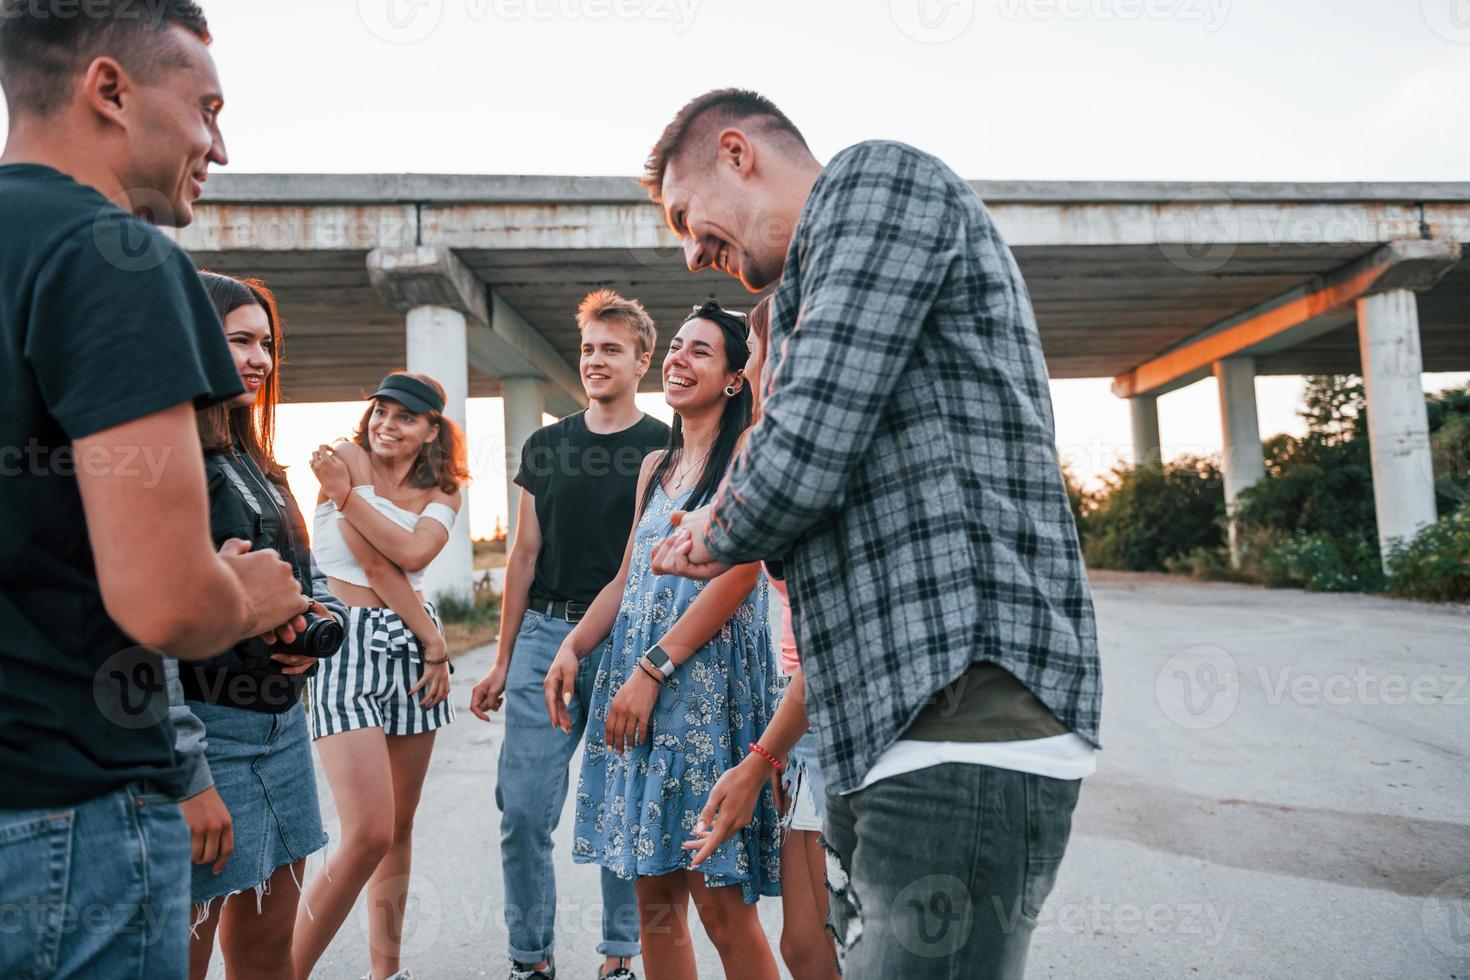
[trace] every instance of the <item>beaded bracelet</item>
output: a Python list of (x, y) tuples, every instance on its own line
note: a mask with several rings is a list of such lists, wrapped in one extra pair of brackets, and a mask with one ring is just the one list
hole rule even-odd
[(765, 748), (756, 742), (751, 742), (749, 746), (749, 750), (762, 758), (767, 762), (778, 772), (782, 772), (785, 768), (785, 764)]

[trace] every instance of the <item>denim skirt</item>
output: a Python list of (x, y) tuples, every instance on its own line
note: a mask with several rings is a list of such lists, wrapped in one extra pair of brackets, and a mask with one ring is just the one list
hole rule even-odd
[(225, 868), (216, 876), (211, 865), (192, 864), (191, 901), (197, 904), (248, 889), (260, 888), (277, 868), (297, 862), (325, 846), (327, 838), (321, 819), (305, 709), (299, 701), (283, 714), (271, 714), (189, 700), (188, 706), (204, 724), (207, 745), (205, 754), (217, 790), (232, 818), (234, 847)]

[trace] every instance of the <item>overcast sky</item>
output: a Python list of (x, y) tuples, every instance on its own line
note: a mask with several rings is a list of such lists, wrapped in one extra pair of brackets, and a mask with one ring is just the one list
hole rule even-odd
[[(673, 110), (701, 91), (729, 84), (755, 88), (772, 97), (796, 121), (822, 160), (848, 144), (876, 137), (901, 139), (938, 155), (968, 179), (1465, 180), (1470, 162), (1470, 0), (661, 0), (205, 0), (228, 104), (222, 119), (233, 172), (392, 172), (633, 174)], [(1059, 444), (1084, 476), (1104, 471), (1129, 442), (1127, 409), (1102, 380), (1055, 383)], [(344, 433), (361, 408), (343, 405), (283, 408), (281, 451), (305, 504), (315, 494), (304, 455), (318, 440)], [(1172, 451), (1219, 451), (1216, 386), (1207, 381), (1161, 399), (1162, 438)], [(505, 505), (498, 401), (471, 404), (471, 441), (484, 468), (472, 499), (474, 534), (488, 534)], [(1258, 380), (1262, 434), (1294, 429), (1300, 379)], [(1464, 377), (1427, 376), (1430, 387)]]

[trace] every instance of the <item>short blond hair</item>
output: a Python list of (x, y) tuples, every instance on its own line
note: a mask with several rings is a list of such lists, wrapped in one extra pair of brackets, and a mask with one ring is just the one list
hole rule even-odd
[(636, 338), (638, 355), (653, 351), (657, 342), (656, 328), (653, 320), (639, 301), (626, 298), (611, 289), (598, 289), (589, 293), (578, 306), (577, 319), (579, 334), (583, 334), (592, 322), (602, 322), (622, 324), (632, 330)]

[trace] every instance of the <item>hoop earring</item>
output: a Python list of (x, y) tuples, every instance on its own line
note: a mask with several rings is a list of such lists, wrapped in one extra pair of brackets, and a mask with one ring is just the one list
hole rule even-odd
[(732, 398), (736, 396), (737, 392), (733, 385), (724, 387), (724, 393), (726, 397)]

